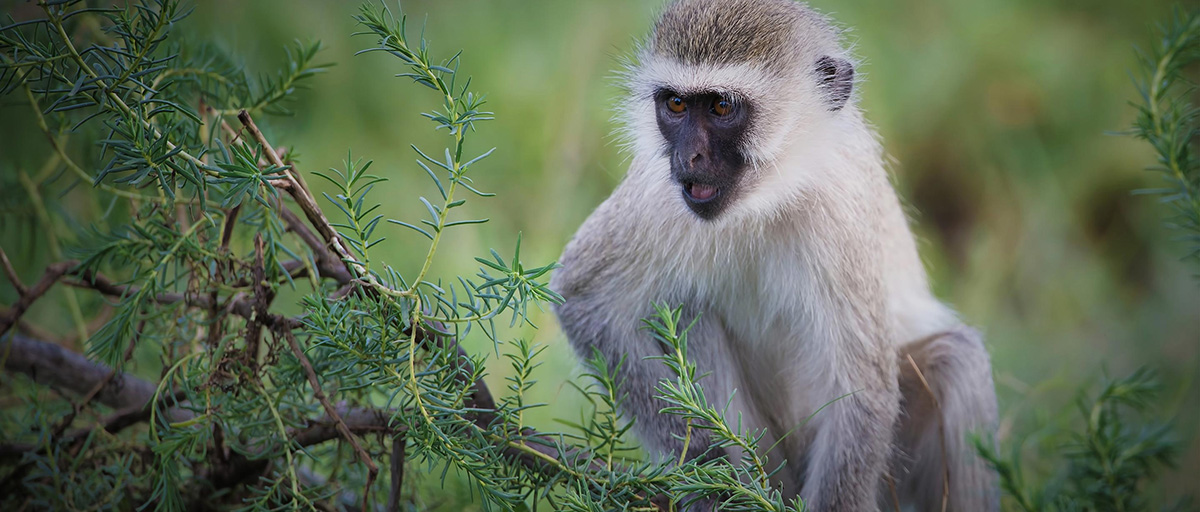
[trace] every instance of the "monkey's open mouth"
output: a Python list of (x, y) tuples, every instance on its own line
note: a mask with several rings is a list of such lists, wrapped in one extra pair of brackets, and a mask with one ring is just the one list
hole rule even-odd
[(691, 200), (695, 202), (706, 202), (716, 198), (719, 194), (719, 189), (714, 186), (691, 182), (692, 183), (685, 182), (683, 185), (685, 195)]

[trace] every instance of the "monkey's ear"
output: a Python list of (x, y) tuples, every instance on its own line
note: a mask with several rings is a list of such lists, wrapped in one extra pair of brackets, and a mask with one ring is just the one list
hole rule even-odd
[(828, 56), (824, 56), (817, 60), (815, 67), (819, 89), (824, 93), (830, 111), (837, 111), (844, 107), (850, 98), (853, 87), (854, 70), (852, 64), (846, 60)]

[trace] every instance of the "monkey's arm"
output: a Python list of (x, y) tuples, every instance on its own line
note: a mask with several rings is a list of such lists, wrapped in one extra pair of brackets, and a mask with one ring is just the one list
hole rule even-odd
[[(645, 282), (660, 277), (644, 271), (645, 262), (637, 262), (638, 250), (630, 246), (631, 234), (623, 231), (628, 221), (612, 217), (629, 213), (616, 206), (622, 195), (616, 193), (587, 220), (567, 247), (560, 261), (563, 266), (553, 277), (552, 286), (566, 301), (555, 308), (555, 313), (575, 352), (582, 358), (590, 358), (597, 351), (613, 371), (621, 364), (616, 376), (625, 395), (623, 411), (634, 423), (634, 431), (651, 455), (676, 458), (683, 449), (683, 439), (687, 433), (686, 421), (679, 416), (659, 413), (667, 404), (657, 398), (660, 381), (674, 381), (676, 377), (663, 362), (648, 358), (665, 355), (665, 347), (642, 327), (642, 320), (652, 314), (654, 301), (686, 306), (681, 325), (689, 325), (698, 313), (686, 298), (658, 296), (658, 288)], [(703, 376), (701, 383), (711, 404), (721, 408), (733, 397), (742, 399), (733, 392), (740, 374), (730, 353), (723, 326), (715, 315), (699, 314), (700, 319), (688, 334), (689, 356)], [(694, 458), (705, 454), (709, 447), (707, 431), (693, 428), (686, 458)], [(720, 456), (725, 453), (709, 452), (708, 457)]]
[(876, 498), (890, 457), (894, 425), (899, 412), (895, 365), (890, 357), (886, 362), (872, 358), (849, 364), (855, 371), (833, 370), (834, 374), (842, 373), (833, 383), (836, 389), (844, 390), (845, 397), (837, 399), (816, 415), (820, 418), (812, 445), (804, 486), (801, 492), (810, 510), (825, 512), (852, 512), (877, 510)]
[[(861, 512), (878, 510), (876, 501), (890, 457), (900, 400), (895, 359), (895, 349), (882, 290), (882, 273), (871, 271), (880, 267), (869, 260), (865, 264), (815, 267), (813, 271), (821, 291), (813, 292), (811, 297), (821, 314), (813, 317), (813, 332), (826, 336), (817, 342), (825, 349), (811, 354), (822, 375), (805, 383), (814, 388), (807, 392), (828, 406), (813, 415), (815, 435), (810, 446), (801, 494), (810, 510), (822, 512)], [(860, 240), (850, 239), (847, 243), (854, 247), (871, 247)], [(872, 258), (870, 251), (863, 251), (861, 257)], [(830, 234), (827, 239), (838, 240)]]
[[(673, 381), (677, 378), (662, 361), (650, 358), (665, 355), (664, 346), (647, 331), (640, 328), (640, 319), (649, 315), (652, 310), (648, 306), (623, 314), (614, 314), (587, 293), (568, 297), (556, 310), (561, 325), (580, 358), (590, 358), (596, 351), (603, 357), (620, 384), (620, 391), (626, 395), (622, 410), (634, 423), (634, 430), (648, 452), (657, 457), (677, 458), (684, 449), (684, 438), (689, 436), (686, 459), (702, 457), (711, 459), (725, 455), (723, 450), (709, 451), (709, 437), (705, 429), (692, 428), (690, 434), (685, 420), (679, 416), (659, 412), (668, 404), (657, 398), (660, 381)], [(732, 381), (738, 373), (727, 353), (722, 330), (715, 318), (702, 316), (688, 333), (689, 356), (702, 374), (707, 374), (701, 381), (708, 399), (718, 407), (727, 403), (735, 386)], [(681, 324), (689, 325), (696, 315), (686, 312)]]

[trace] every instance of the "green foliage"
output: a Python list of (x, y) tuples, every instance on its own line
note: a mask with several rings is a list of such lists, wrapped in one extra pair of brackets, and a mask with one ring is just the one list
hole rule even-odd
[[(768, 479), (773, 472), (764, 457), (760, 456), (760, 434), (743, 430), (740, 426), (732, 429), (725, 421), (727, 411), (720, 411), (708, 403), (700, 382), (702, 376), (697, 374), (696, 366), (687, 357), (686, 329), (680, 329), (681, 308), (670, 309), (662, 305), (656, 305), (657, 315), (644, 321), (656, 339), (665, 345), (666, 355), (656, 358), (663, 361), (677, 376), (676, 382), (663, 381), (658, 384), (658, 397), (668, 405), (661, 412), (686, 418), (689, 429), (701, 429), (707, 431), (713, 439), (712, 446), (728, 449), (730, 453), (741, 453), (741, 460), (732, 465), (722, 461), (679, 470), (680, 481), (672, 489), (677, 493), (686, 495), (691, 493), (720, 501), (719, 510), (770, 510), (774, 511), (799, 510), (803, 508), (799, 501), (785, 502), (777, 490), (773, 489)], [(685, 451), (690, 440), (690, 436), (685, 442)]]
[(1016, 444), (1010, 457), (1002, 457), (988, 442), (976, 442), (977, 451), (999, 472), (1002, 489), (1015, 509), (1031, 512), (1096, 511), (1145, 511), (1157, 509), (1152, 505), (1165, 501), (1153, 495), (1147, 484), (1175, 461), (1178, 450), (1177, 442), (1172, 438), (1169, 425), (1151, 420), (1146, 416), (1158, 397), (1159, 385), (1150, 371), (1140, 370), (1124, 378), (1108, 382), (1095, 398), (1080, 397), (1077, 402), (1082, 425), (1079, 430), (1052, 434), (1044, 441), (1060, 459), (1051, 472), (1040, 472), (1028, 477), (1021, 463), (1021, 445)]
[[(1159, 383), (1151, 371), (1141, 369), (1124, 378), (1108, 382), (1093, 400), (1081, 395), (1077, 402), (1082, 425), (1076, 431), (1053, 432), (1041, 441), (1053, 455), (1050, 469), (1043, 468), (1030, 478), (1021, 459), (1021, 443), (1015, 444), (1009, 457), (1002, 457), (989, 442), (976, 442), (977, 451), (998, 471), (1002, 488), (1013, 508), (1029, 512), (1094, 511), (1151, 511), (1167, 501), (1154, 493), (1151, 482), (1176, 461), (1179, 448), (1168, 423), (1153, 421), (1148, 414), (1158, 399)], [(1200, 160), (1195, 157), (1195, 143), (1200, 130), (1200, 112), (1188, 100), (1196, 88), (1184, 77), (1186, 68), (1200, 58), (1200, 10), (1178, 11), (1168, 24), (1160, 28), (1161, 36), (1150, 53), (1140, 55), (1145, 77), (1136, 84), (1141, 98), (1136, 125), (1128, 134), (1147, 140), (1155, 149), (1159, 164), (1149, 169), (1162, 173), (1168, 187), (1137, 191), (1156, 195), (1173, 209), (1172, 223), (1189, 247), (1188, 259), (1200, 257)], [(1182, 500), (1175, 508), (1182, 510), (1188, 502)]]
[(1196, 146), (1200, 128), (1200, 110), (1189, 101), (1196, 91), (1194, 83), (1188, 80), (1184, 71), (1200, 58), (1200, 9), (1185, 11), (1180, 9), (1168, 23), (1160, 28), (1160, 37), (1149, 52), (1141, 54), (1143, 78), (1136, 83), (1142, 101), (1137, 105), (1138, 117), (1131, 134), (1150, 143), (1157, 154), (1157, 165), (1149, 169), (1162, 173), (1166, 187), (1138, 191), (1160, 196), (1160, 201), (1169, 205), (1175, 211), (1170, 223), (1181, 232), (1180, 238), (1187, 246), (1187, 258), (1200, 261), (1200, 159)]
[[(642, 462), (626, 439), (630, 423), (621, 413), (617, 378), (598, 357), (589, 362), (591, 382), (577, 389), (595, 407), (565, 432), (538, 432), (528, 427), (527, 412), (545, 405), (528, 399), (545, 347), (502, 337), (509, 327), (531, 325), (530, 308), (563, 300), (545, 282), (555, 266), (524, 263), (520, 235), (510, 257), (492, 249), (472, 276), (436, 279), (432, 267), (449, 257), (438, 250), (447, 231), (479, 226), (488, 220), (457, 215), (470, 196), (491, 197), (475, 187), (475, 174), (494, 150), (475, 151), (470, 144), (475, 130), (494, 117), (459, 72), (460, 56), (435, 61), (425, 39), (409, 39), (405, 17), (368, 4), (355, 18), (375, 46), (359, 52), (395, 56), (406, 71), (398, 75), (434, 91), (437, 107), (423, 115), (449, 140), (437, 152), (412, 146), (417, 165), (438, 193), (417, 199), (428, 216), (406, 220), (385, 218), (373, 196), (388, 184), (371, 161), (347, 156), (344, 168), (315, 173), (332, 188), (324, 195), (332, 220), (313, 202), (293, 151), (275, 153), (250, 118), (258, 114), (293, 114), (287, 100), (329, 64), (316, 64), (319, 43), (289, 46), (283, 71), (251, 80), (236, 57), (204, 44), (179, 43), (172, 32), (188, 12), (172, 0), (147, 0), (119, 9), (89, 8), (82, 1), (46, 2), (43, 18), (0, 26), (0, 83), (6, 100), (23, 102), (52, 146), (43, 173), (27, 178), (32, 202), (60, 168), (92, 186), (91, 194), (108, 203), (107, 214), (72, 232), (66, 254), (77, 258), (66, 279), (107, 296), (113, 311), (94, 334), (80, 340), (89, 357), (114, 369), (159, 382), (145, 424), (98, 428), (97, 418), (116, 412), (89, 400), (41, 399), (39, 386), (19, 375), (4, 373), (5, 388), (21, 401), (18, 414), (0, 421), (3, 437), (23, 447), (1, 453), (3, 507), (156, 509), (346, 509), (394, 500), (417, 509), (428, 500), (414, 488), (386, 486), (393, 472), (379, 455), (404, 453), (399, 468), (442, 480), (463, 478), (486, 509), (525, 510), (543, 505), (570, 510), (648, 510), (652, 499), (672, 506), (698, 498), (722, 502), (724, 510), (799, 510), (799, 503), (785, 503), (768, 482), (769, 462), (756, 454), (758, 436), (726, 425), (723, 413), (706, 403), (700, 377), (686, 358), (686, 331), (678, 325), (680, 311), (663, 308), (646, 325), (665, 346), (676, 381), (662, 383), (663, 414), (679, 414), (722, 446), (738, 447), (746, 454), (742, 460)], [(423, 259), (416, 269), (395, 269), (373, 253), (392, 224), (424, 236)], [(486, 358), (467, 354), (457, 343), (476, 332), (486, 337), (512, 368), (502, 393), (493, 397), (483, 383)]]

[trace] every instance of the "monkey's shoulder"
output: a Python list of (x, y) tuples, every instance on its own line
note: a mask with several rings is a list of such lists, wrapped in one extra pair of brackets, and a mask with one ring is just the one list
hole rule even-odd
[(552, 278), (551, 287), (568, 299), (593, 289), (608, 279), (619, 270), (622, 250), (620, 245), (622, 241), (619, 224), (620, 220), (613, 213), (616, 208), (611, 197), (595, 210), (581, 226), (567, 245), (559, 261), (560, 267)]

